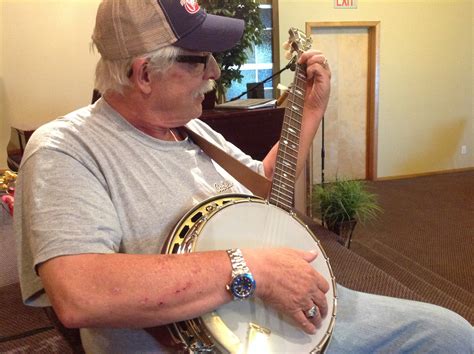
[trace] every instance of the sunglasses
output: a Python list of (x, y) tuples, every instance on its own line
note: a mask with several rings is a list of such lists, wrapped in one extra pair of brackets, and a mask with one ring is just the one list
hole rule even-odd
[(186, 63), (197, 64), (201, 63), (204, 64), (204, 70), (206, 70), (209, 60), (212, 55), (213, 54), (209, 54), (204, 56), (194, 55), (178, 55), (175, 59), (177, 62), (182, 63)]

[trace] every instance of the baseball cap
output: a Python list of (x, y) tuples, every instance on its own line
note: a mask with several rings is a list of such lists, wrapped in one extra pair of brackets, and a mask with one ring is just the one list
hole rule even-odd
[(171, 44), (188, 50), (214, 52), (219, 52), (232, 48), (241, 38), (244, 28), (244, 20), (208, 14), (200, 7), (196, 0), (104, 0), (100, 3), (97, 13), (95, 26), (92, 39), (98, 50), (103, 58), (112, 60), (129, 58), (138, 55), (145, 54)]

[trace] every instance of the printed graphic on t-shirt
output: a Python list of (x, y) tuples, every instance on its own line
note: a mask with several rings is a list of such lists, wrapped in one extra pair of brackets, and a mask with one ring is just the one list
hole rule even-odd
[(229, 181), (225, 180), (224, 181), (215, 183), (214, 186), (216, 190), (217, 193), (223, 193), (231, 190), (233, 186), (233, 183)]

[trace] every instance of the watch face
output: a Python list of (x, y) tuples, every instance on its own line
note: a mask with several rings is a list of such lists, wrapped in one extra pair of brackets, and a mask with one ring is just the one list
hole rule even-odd
[(243, 299), (247, 298), (252, 295), (254, 291), (256, 286), (255, 281), (252, 275), (248, 273), (240, 274), (235, 277), (232, 282), (231, 286), (231, 290), (233, 295), (238, 298)]

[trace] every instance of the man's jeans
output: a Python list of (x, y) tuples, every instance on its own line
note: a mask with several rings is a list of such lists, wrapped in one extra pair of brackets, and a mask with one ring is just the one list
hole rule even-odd
[(474, 329), (464, 318), (453, 312), (438, 306), (419, 302), (357, 292), (338, 285), (337, 290), (338, 297), (335, 327), (327, 353), (439, 353), (470, 354), (474, 353)]

